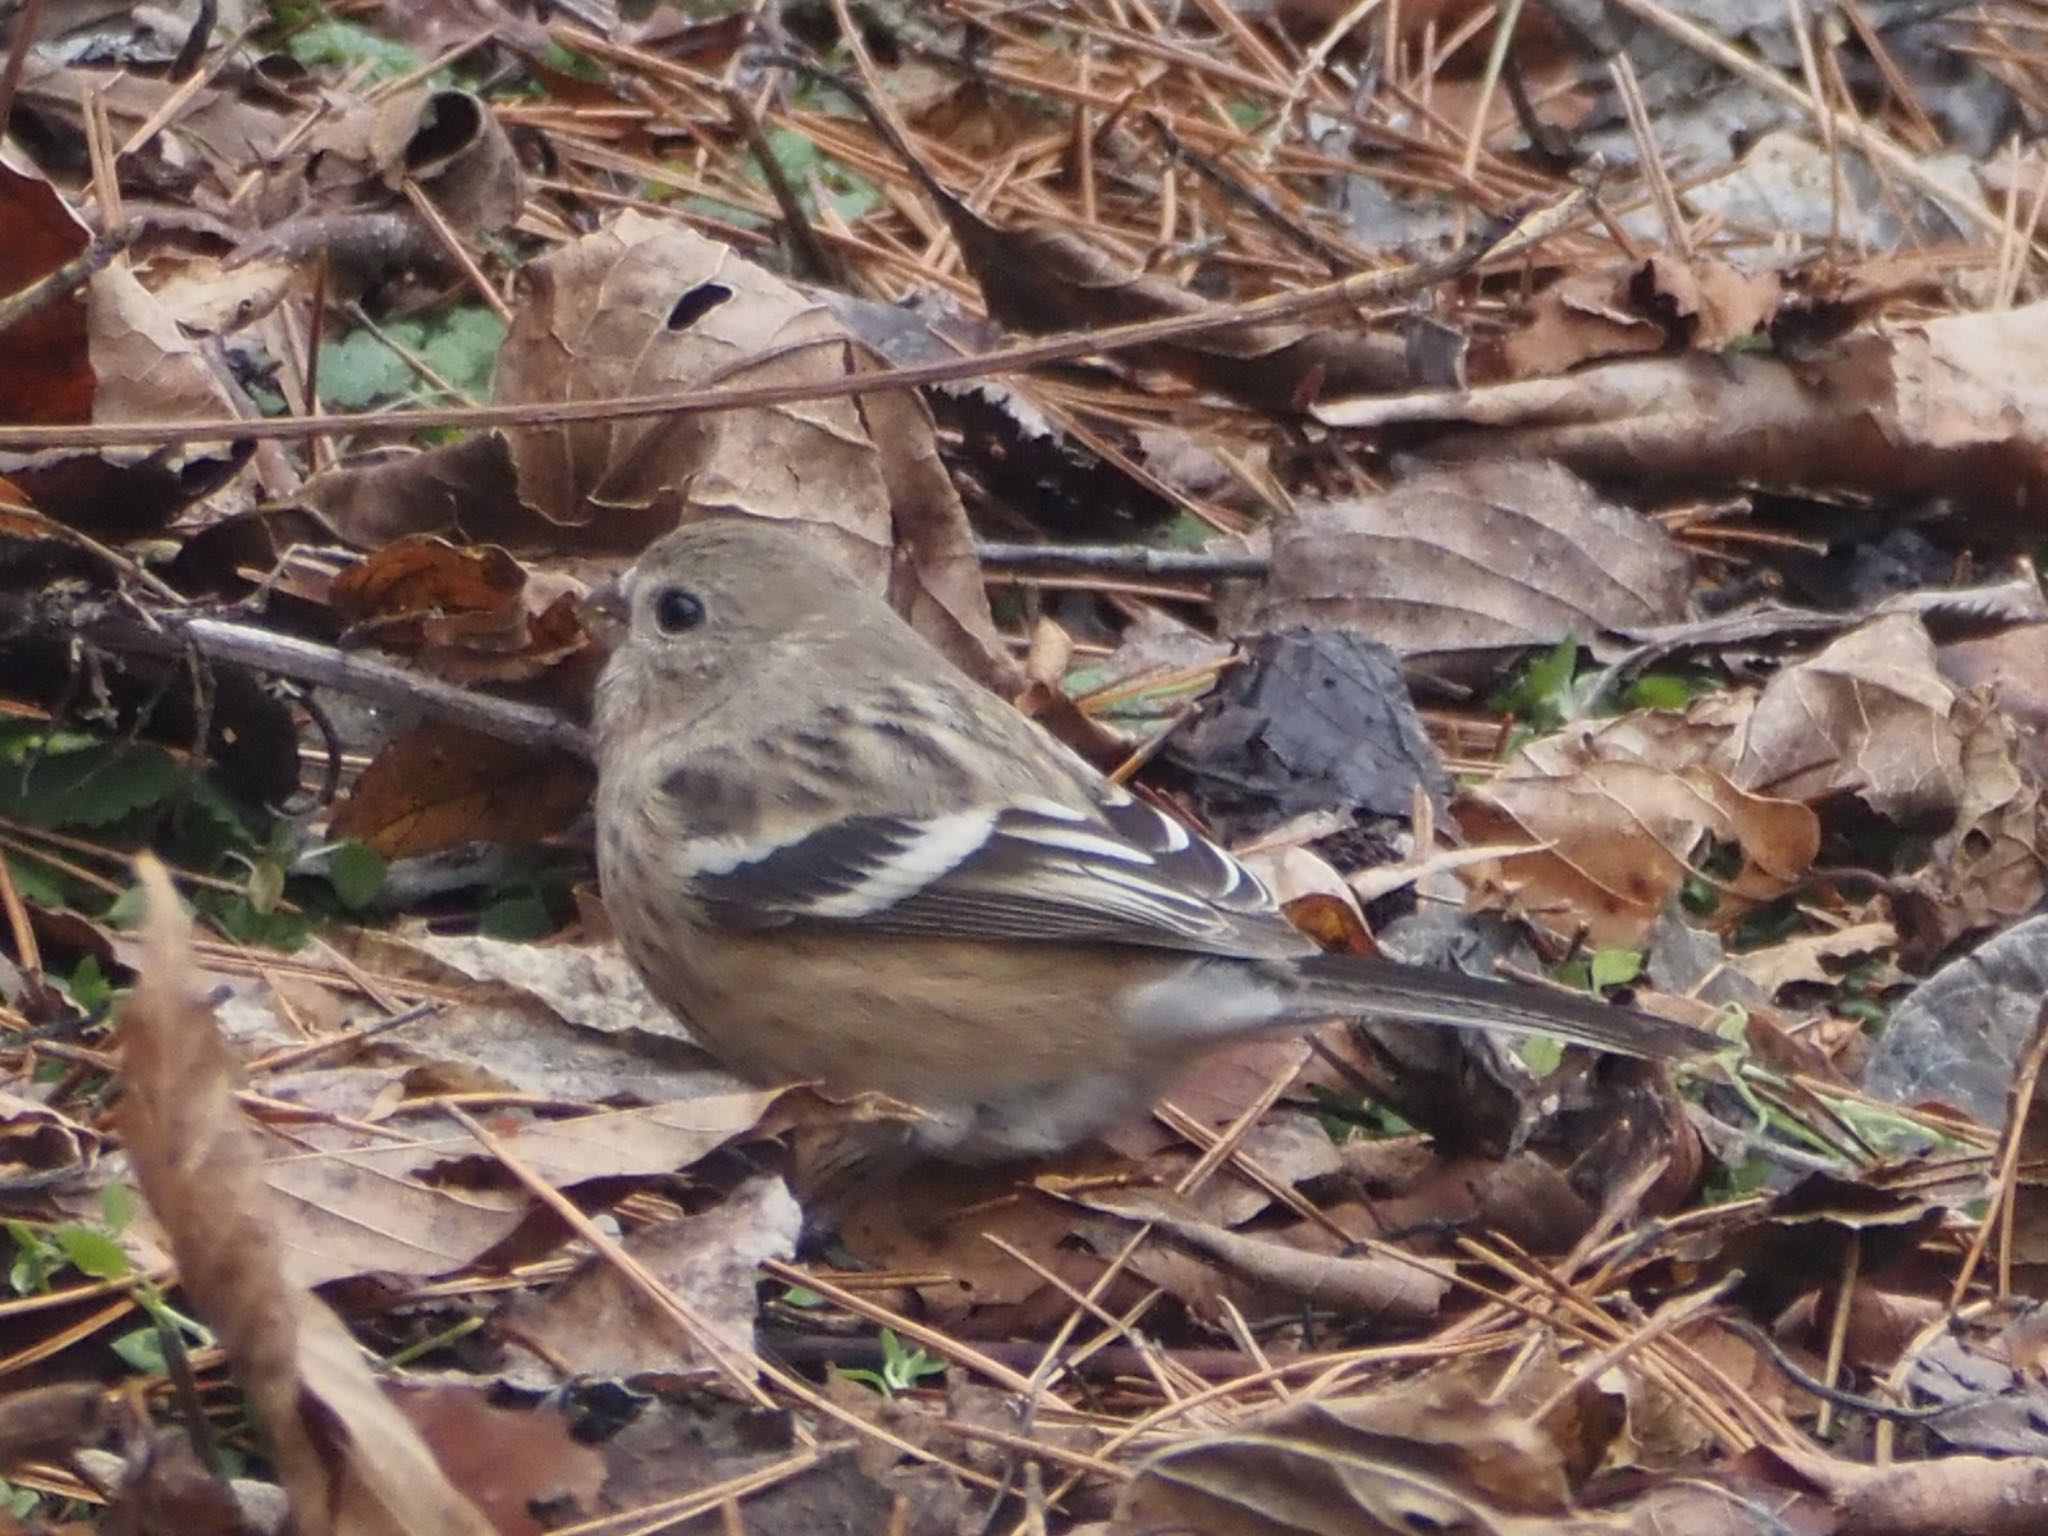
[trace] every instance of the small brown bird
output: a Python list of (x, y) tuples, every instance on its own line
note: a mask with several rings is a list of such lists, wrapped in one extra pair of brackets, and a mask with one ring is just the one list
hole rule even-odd
[(1717, 1051), (1714, 1036), (1597, 1001), (1353, 956), (1326, 955), (1287, 921), (1262, 883), (1231, 855), (1125, 792), (964, 674), (800, 533), (753, 519), (696, 522), (654, 544), (619, 584), (627, 628), (597, 690), (599, 868), (612, 922), (648, 984), (730, 1068), (754, 1080), (880, 1091), (926, 1111), (920, 1147), (965, 1162), (1042, 1153), (1082, 1140), (1141, 1110), (1204, 1049), (1243, 1037), (1352, 1015), (1538, 1033), (1656, 1060)]

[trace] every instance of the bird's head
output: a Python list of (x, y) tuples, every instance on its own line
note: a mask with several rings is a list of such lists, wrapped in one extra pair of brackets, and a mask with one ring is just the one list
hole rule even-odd
[(824, 536), (754, 518), (724, 518), (691, 523), (655, 542), (618, 581), (590, 604), (616, 641), (598, 687), (595, 716), (599, 746), (642, 728), (668, 730), (685, 726), (711, 705), (778, 685), (779, 670), (795, 663), (829, 668), (836, 660), (835, 639), (880, 602), (822, 546)]

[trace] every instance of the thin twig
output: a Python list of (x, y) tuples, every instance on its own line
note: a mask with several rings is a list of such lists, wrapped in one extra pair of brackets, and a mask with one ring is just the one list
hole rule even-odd
[(131, 244), (139, 230), (132, 226), (124, 226), (109, 233), (96, 237), (77, 255), (36, 281), (11, 294), (0, 296), (0, 334), (32, 314), (81, 288)]
[(1446, 257), (1379, 271), (1359, 273), (1304, 289), (1281, 292), (1236, 305), (1059, 335), (994, 351), (908, 367), (815, 380), (486, 408), (332, 414), (315, 421), (289, 419), (195, 418), (168, 422), (0, 426), (0, 449), (163, 444), (196, 440), (289, 440), (364, 429), (527, 428), (738, 410), (844, 397), (1023, 371), (1088, 355), (1110, 353), (1229, 328), (1301, 318), (1327, 308), (1389, 301), (1519, 255), (1564, 228), (1581, 210), (1589, 194), (1576, 192), (1536, 211), (1494, 239), (1475, 242)]
[(45, 9), (45, 0), (26, 0), (15, 18), (13, 36), (4, 67), (0, 67), (0, 135), (5, 132), (22, 75)]
[(75, 632), (94, 645), (120, 653), (182, 656), (188, 644), (211, 662), (241, 666), (332, 689), (519, 744), (554, 749), (589, 761), (593, 754), (589, 735), (580, 724), (552, 710), (471, 691), (384, 660), (217, 618), (158, 613), (154, 625), (120, 615), (90, 621)]
[(1083, 546), (1042, 545), (1022, 543), (986, 543), (977, 545), (977, 553), (985, 570), (1020, 573), (1084, 573), (1126, 576), (1189, 577), (1219, 580), (1262, 577), (1270, 570), (1270, 558), (1260, 554), (1155, 549), (1136, 545)]

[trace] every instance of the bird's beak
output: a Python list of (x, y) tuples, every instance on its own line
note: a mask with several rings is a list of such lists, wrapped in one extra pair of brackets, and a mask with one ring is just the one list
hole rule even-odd
[(616, 649), (626, 636), (630, 619), (633, 571), (629, 571), (595, 589), (583, 601), (577, 612), (585, 628), (607, 649)]

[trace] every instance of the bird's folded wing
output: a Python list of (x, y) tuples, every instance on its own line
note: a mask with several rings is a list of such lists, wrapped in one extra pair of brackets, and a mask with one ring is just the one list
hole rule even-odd
[(723, 921), (749, 927), (823, 921), (889, 932), (967, 938), (1127, 943), (1247, 958), (1269, 958), (1307, 953), (1314, 946), (1285, 920), (1264, 884), (1233, 857), (1137, 799), (1119, 792), (1084, 811), (1050, 800), (1030, 799), (922, 818), (865, 814), (814, 826), (776, 845), (710, 839), (687, 846), (684, 873)]

